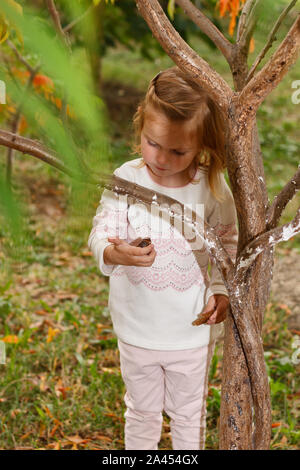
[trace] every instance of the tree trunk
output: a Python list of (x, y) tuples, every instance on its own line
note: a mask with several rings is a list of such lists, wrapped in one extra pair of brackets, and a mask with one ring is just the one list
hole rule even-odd
[[(257, 357), (251, 356), (251, 341), (241, 341), (245, 348), (249, 348), (250, 360), (255, 362), (256, 371), (252, 375), (248, 364), (246, 360), (236, 325), (231, 313), (226, 323), (225, 332), (224, 354), (220, 428), (220, 449), (269, 449), (271, 435), (270, 420), (270, 395), (261, 337), (262, 320), (268, 296), (271, 279), (271, 271), (265, 271), (272, 261), (272, 254), (268, 250), (263, 254), (258, 256), (250, 268), (244, 270), (237, 280), (233, 279), (232, 286), (229, 292), (231, 307), (234, 311), (234, 318), (238, 319), (242, 315), (247, 316), (251, 331), (248, 336), (254, 341)], [(263, 188), (259, 154), (259, 146), (257, 142), (257, 132), (255, 119), (245, 121), (245, 115), (235, 103), (233, 99), (230, 107), (227, 132), (227, 163), (228, 173), (236, 205), (239, 224), (239, 240), (237, 254), (237, 264), (239, 255), (246, 245), (258, 235), (266, 230), (266, 194)], [(251, 428), (253, 405), (260, 416), (260, 426), (255, 426), (253, 437)]]

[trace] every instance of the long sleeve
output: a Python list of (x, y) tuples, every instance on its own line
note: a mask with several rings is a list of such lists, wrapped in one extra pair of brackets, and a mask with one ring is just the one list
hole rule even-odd
[[(233, 197), (230, 189), (225, 179), (223, 173), (221, 176), (222, 185), (224, 192), (224, 200), (221, 202), (216, 202), (212, 212), (207, 221), (215, 230), (223, 245), (233, 262), (235, 262), (237, 247), (238, 235), (236, 210)], [(216, 264), (213, 259), (209, 256), (211, 265), (210, 282), (206, 298), (206, 302), (210, 296), (214, 294), (219, 294), (228, 295), (228, 293)]]
[[(88, 245), (96, 260), (101, 273), (106, 276), (110, 276), (116, 268), (116, 265), (108, 265), (103, 262), (103, 253), (106, 247), (112, 244), (108, 240), (109, 237), (118, 237), (121, 239), (127, 239), (127, 201), (126, 197), (117, 195), (111, 191), (107, 190), (104, 190), (94, 217), (92, 229), (89, 236)], [(118, 177), (118, 172), (116, 169), (115, 173)]]

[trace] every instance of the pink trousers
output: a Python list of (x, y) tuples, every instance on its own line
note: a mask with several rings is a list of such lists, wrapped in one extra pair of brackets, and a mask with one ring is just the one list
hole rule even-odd
[(171, 351), (153, 350), (133, 346), (118, 340), (120, 355), (121, 374), (126, 387), (124, 399), (127, 408), (125, 414), (125, 450), (157, 450), (161, 435), (162, 423), (163, 419), (162, 414), (163, 409), (170, 418), (170, 425), (173, 450), (185, 450), (204, 449), (205, 445), (206, 425), (206, 401), (208, 390), (208, 372), (215, 345), (215, 341), (209, 345), (192, 349)]

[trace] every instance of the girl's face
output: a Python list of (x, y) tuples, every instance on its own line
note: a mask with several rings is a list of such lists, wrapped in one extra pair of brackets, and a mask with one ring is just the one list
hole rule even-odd
[(143, 159), (147, 166), (152, 179), (156, 182), (164, 186), (172, 187), (185, 185), (192, 179), (195, 174), (197, 165), (196, 158), (198, 151), (198, 147), (196, 138), (196, 134), (193, 130), (195, 125), (189, 121), (183, 123), (170, 120), (162, 114), (155, 111), (146, 113), (144, 125), (141, 135), (141, 151)]

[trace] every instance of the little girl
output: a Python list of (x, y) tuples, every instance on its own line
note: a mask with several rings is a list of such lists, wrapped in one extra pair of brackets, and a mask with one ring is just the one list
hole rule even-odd
[[(163, 409), (169, 417), (173, 449), (204, 449), (206, 428), (206, 399), (208, 391), (208, 372), (216, 341), (220, 335), (229, 302), (227, 291), (215, 263), (211, 260), (210, 278), (207, 269), (210, 258), (204, 244), (198, 246), (197, 262), (190, 244), (175, 226), (152, 213), (142, 210), (141, 204), (128, 204), (124, 196), (119, 196), (105, 189), (95, 216), (88, 242), (101, 272), (110, 278), (109, 307), (120, 353), (121, 374), (126, 387), (125, 402), (125, 450), (157, 450), (161, 434)], [(133, 120), (136, 137), (135, 149), (142, 157), (127, 162), (114, 171), (115, 175), (169, 196), (196, 210), (201, 206), (205, 221), (214, 228), (233, 261), (235, 260), (237, 241), (236, 212), (232, 195), (224, 177), (224, 133), (223, 122), (216, 105), (201, 87), (175, 66), (159, 73), (150, 83), (145, 97), (139, 106)], [(215, 309), (205, 324), (198, 326), (191, 325), (200, 312)], [(139, 242), (146, 237), (151, 238), (151, 244), (145, 247), (138, 247)]]

